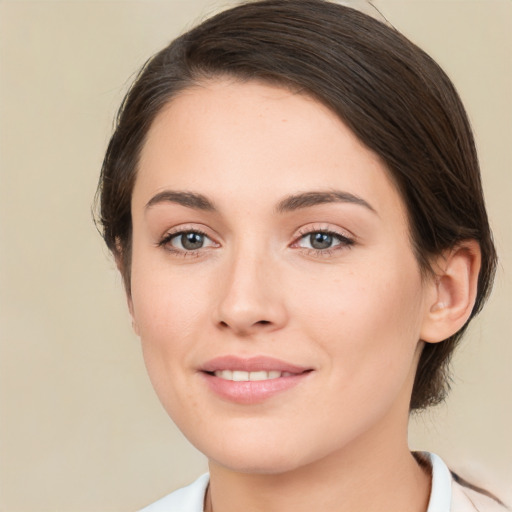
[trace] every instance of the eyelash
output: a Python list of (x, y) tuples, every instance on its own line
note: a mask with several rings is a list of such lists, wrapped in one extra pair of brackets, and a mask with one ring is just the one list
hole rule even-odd
[(203, 231), (194, 227), (193, 229), (179, 229), (179, 230), (167, 233), (164, 236), (157, 244), (158, 247), (162, 247), (166, 250), (178, 256), (185, 257), (196, 257), (200, 255), (200, 251), (206, 247), (202, 247), (194, 250), (189, 250), (176, 248), (171, 245), (171, 241), (174, 239), (187, 234), (192, 234), (199, 235), (211, 241), (215, 244), (211, 238)]
[[(320, 257), (329, 257), (334, 253), (351, 247), (355, 242), (355, 240), (332, 230), (321, 228), (310, 228), (299, 230), (299, 236), (290, 246), (298, 249), (305, 254)], [(203, 231), (196, 228), (190, 229), (182, 229), (166, 233), (162, 239), (157, 244), (158, 247), (162, 247), (174, 254), (183, 257), (196, 257), (200, 256), (201, 251), (212, 245), (189, 250), (176, 248), (171, 245), (172, 240), (181, 236), (188, 234), (200, 235), (214, 244), (217, 244)], [(323, 249), (319, 249), (302, 247), (298, 244), (303, 240), (316, 234), (327, 235), (338, 241), (337, 245)]]
[[(354, 239), (335, 231), (323, 228), (307, 228), (299, 231), (300, 236), (293, 242), (292, 247), (297, 247), (303, 251), (304, 253), (318, 257), (328, 257), (339, 251), (348, 249), (356, 243)], [(298, 244), (303, 240), (316, 234), (321, 234), (330, 236), (338, 241), (339, 243), (331, 247), (323, 249), (308, 248), (300, 247)]]

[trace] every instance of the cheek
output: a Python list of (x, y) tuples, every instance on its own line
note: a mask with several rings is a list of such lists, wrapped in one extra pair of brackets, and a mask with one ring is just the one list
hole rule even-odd
[(395, 374), (399, 368), (402, 375), (409, 370), (419, 338), (423, 307), (421, 278), (415, 262), (407, 262), (403, 265), (386, 266), (382, 261), (375, 265), (344, 273), (341, 277), (319, 280), (307, 284), (308, 294), (296, 289), (292, 296), (304, 298), (294, 305), (300, 312), (297, 316), (302, 319), (301, 329), (323, 346), (331, 365), (342, 368), (336, 374), (348, 380), (359, 378), (362, 386), (365, 381), (374, 386), (375, 378)]
[(182, 276), (157, 258), (151, 258), (135, 245), (132, 262), (132, 282), (131, 280), (133, 318), (140, 336), (144, 358), (150, 378), (158, 392), (164, 380), (177, 378), (176, 366), (187, 366), (190, 354), (187, 348), (193, 346), (193, 340), (197, 337), (198, 325), (204, 325), (203, 313), (204, 305), (201, 300), (201, 295), (195, 287), (197, 280), (191, 283), (189, 278)]
[(169, 415), (179, 424), (183, 422), (182, 417), (184, 411), (196, 418), (199, 425), (201, 417), (197, 396), (190, 388), (185, 378), (184, 370), (192, 366), (191, 359), (194, 354), (194, 347), (198, 337), (198, 325), (204, 325), (196, 293), (191, 293), (190, 287), (169, 275), (169, 272), (162, 272), (154, 268), (149, 270), (144, 267), (142, 273), (135, 264), (132, 283), (132, 291), (134, 315), (139, 331), (144, 361), (150, 381), (159, 399)]
[(166, 260), (165, 255), (147, 253), (135, 245), (133, 254), (131, 283), (134, 318), (140, 330), (143, 343), (147, 337), (157, 343), (164, 342), (172, 347), (181, 338), (190, 336), (196, 327), (198, 318), (204, 305), (202, 301), (202, 290), (205, 284), (200, 277), (185, 272), (179, 267), (172, 267)]

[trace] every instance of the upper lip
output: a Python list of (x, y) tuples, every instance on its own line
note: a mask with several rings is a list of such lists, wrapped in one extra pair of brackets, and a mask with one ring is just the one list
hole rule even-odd
[(295, 374), (299, 374), (312, 369), (307, 367), (295, 365), (275, 358), (264, 356), (259, 356), (246, 358), (232, 355), (227, 355), (214, 358), (208, 361), (201, 367), (201, 371), (209, 373), (213, 373), (217, 371), (228, 370), (234, 370), (251, 372), (262, 371), (276, 371), (287, 372)]

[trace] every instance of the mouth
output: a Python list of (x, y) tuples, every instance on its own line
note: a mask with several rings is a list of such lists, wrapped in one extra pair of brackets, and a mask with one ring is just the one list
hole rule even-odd
[(271, 380), (283, 377), (290, 377), (296, 375), (294, 373), (276, 370), (264, 371), (266, 370), (257, 371), (229, 370), (218, 370), (212, 373), (213, 375), (221, 379), (236, 382), (249, 382)]
[(277, 359), (265, 357), (241, 358), (233, 356), (226, 356), (211, 360), (204, 365), (200, 371), (209, 388), (214, 394), (227, 401), (245, 405), (262, 403), (274, 396), (290, 390), (306, 380), (309, 375), (313, 373), (314, 369), (295, 365)]

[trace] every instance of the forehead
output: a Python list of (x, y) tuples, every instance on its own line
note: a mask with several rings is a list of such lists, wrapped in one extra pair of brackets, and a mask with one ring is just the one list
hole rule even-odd
[(342, 187), (353, 194), (368, 194), (377, 205), (392, 201), (403, 207), (400, 197), (383, 162), (357, 138), (335, 113), (310, 96), (259, 82), (240, 82), (232, 80), (217, 80), (192, 87), (180, 93), (159, 113), (149, 131), (141, 155), (134, 195), (147, 197), (163, 189), (195, 189), (207, 195), (219, 193), (221, 184), (222, 193), (232, 199), (246, 196), (246, 200), (273, 196), (277, 202), (280, 196), (294, 192)]

